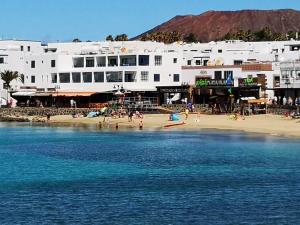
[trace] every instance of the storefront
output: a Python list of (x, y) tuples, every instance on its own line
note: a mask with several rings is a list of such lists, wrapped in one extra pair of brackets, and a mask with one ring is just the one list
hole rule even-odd
[(262, 90), (263, 88), (263, 81), (258, 79), (259, 78), (239, 78), (238, 81), (238, 89), (239, 97), (254, 97), (257, 99), (261, 98), (260, 97), (261, 88)]
[(232, 107), (234, 102), (234, 96), (236, 91), (234, 88), (234, 83), (232, 79), (231, 78), (225, 79), (214, 79), (197, 77), (195, 82), (194, 97), (194, 103), (197, 104), (209, 104), (215, 107), (215, 110), (222, 113), (224, 112), (228, 112), (232, 111)]
[(191, 102), (193, 101), (192, 97), (192, 93), (193, 89), (188, 85), (184, 85), (180, 86), (165, 86), (157, 87), (157, 88), (159, 95), (160, 103), (163, 104), (178, 104)]

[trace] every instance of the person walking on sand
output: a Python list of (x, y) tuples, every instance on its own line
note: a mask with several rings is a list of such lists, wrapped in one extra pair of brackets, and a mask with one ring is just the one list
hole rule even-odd
[(189, 115), (189, 109), (187, 107), (185, 110), (185, 120), (187, 120)]
[(200, 121), (201, 112), (200, 111), (197, 113), (197, 117), (195, 121), (199, 123)]
[(129, 111), (128, 116), (128, 122), (132, 122), (133, 114), (133, 112), (131, 111)]

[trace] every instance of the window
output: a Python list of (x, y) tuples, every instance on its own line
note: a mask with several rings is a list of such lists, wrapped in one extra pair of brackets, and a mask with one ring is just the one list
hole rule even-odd
[(92, 72), (83, 72), (83, 83), (92, 83)]
[(147, 71), (141, 71), (141, 81), (146, 82), (149, 80), (149, 72)]
[(201, 61), (200, 60), (196, 60), (195, 63), (197, 65), (201, 65)]
[(31, 47), (29, 46), (27, 46), (27, 51), (30, 52), (31, 51)]
[(70, 73), (59, 73), (59, 79), (60, 83), (70, 83)]
[(35, 76), (31, 76), (31, 83), (35, 83)]
[(53, 69), (56, 65), (56, 61), (55, 60), (51, 60), (51, 66)]
[(214, 79), (220, 80), (221, 78), (222, 80), (222, 71), (215, 71), (214, 74)]
[(203, 60), (203, 66), (207, 66), (209, 60)]
[(99, 67), (105, 67), (106, 65), (106, 57), (96, 57), (97, 65)]
[(149, 55), (139, 55), (139, 65), (142, 66), (149, 66)]
[(57, 74), (51, 74), (51, 82), (53, 83), (57, 83), (58, 78), (57, 80)]
[(81, 73), (79, 72), (75, 72), (73, 73), (72, 74), (72, 82), (75, 83), (81, 83)]
[(243, 61), (241, 60), (234, 60), (234, 65), (242, 65), (243, 63)]
[(109, 82), (122, 82), (123, 80), (122, 76), (122, 72), (121, 71), (117, 72), (114, 72), (110, 71), (112, 72), (106, 72), (106, 81)]
[(162, 56), (155, 56), (155, 66), (159, 66), (162, 65)]
[(247, 75), (247, 78), (253, 78), (253, 75)]
[(187, 65), (191, 65), (192, 63), (192, 61), (191, 60), (187, 60)]
[(76, 68), (80, 68), (84, 67), (84, 58), (83, 57), (79, 57), (77, 58), (73, 58), (73, 66)]
[(114, 66), (118, 66), (118, 57), (116, 56), (109, 56), (108, 59), (108, 66), (113, 67)]
[(121, 66), (136, 66), (136, 56), (134, 55), (131, 56), (129, 55), (125, 56), (120, 56)]
[(94, 72), (94, 82), (97, 83), (103, 83), (104, 81), (104, 72)]
[(0, 59), (0, 64), (4, 64), (4, 58), (2, 56)]
[(218, 49), (218, 53), (222, 53), (222, 49)]
[(20, 50), (23, 51), (24, 51), (24, 46), (20, 46)]
[(178, 60), (176, 59), (178, 58), (173, 58), (173, 63), (176, 64)]
[(233, 71), (224, 71), (224, 79), (227, 80), (229, 76), (230, 77), (232, 81), (233, 79)]
[(174, 74), (173, 77), (173, 82), (179, 82), (180, 80), (180, 75), (178, 74)]
[(93, 62), (95, 61), (93, 57), (90, 57), (86, 58), (86, 67), (94, 67), (95, 63)]
[(135, 82), (136, 76), (136, 72), (125, 72), (125, 82)]
[(299, 80), (300, 78), (300, 70), (296, 71), (296, 79)]
[(35, 61), (31, 61), (31, 68), (35, 68)]
[(281, 72), (283, 80), (284, 79), (289, 78), (289, 71), (283, 70)]
[(160, 74), (154, 74), (154, 82), (160, 82)]

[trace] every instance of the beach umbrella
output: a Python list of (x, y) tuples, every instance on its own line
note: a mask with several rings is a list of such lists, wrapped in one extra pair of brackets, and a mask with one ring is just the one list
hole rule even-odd
[(114, 94), (117, 96), (123, 96), (125, 94), (123, 93), (119, 90)]

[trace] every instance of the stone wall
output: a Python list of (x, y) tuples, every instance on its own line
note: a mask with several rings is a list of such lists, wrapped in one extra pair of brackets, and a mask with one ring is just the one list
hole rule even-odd
[(83, 108), (76, 108), (78, 109), (70, 108), (41, 108), (29, 107), (26, 107), (22, 108), (0, 108), (0, 116), (45, 116), (48, 114), (52, 116), (59, 115), (71, 115), (75, 113), (87, 114), (90, 112), (95, 111), (99, 111), (99, 109)]

